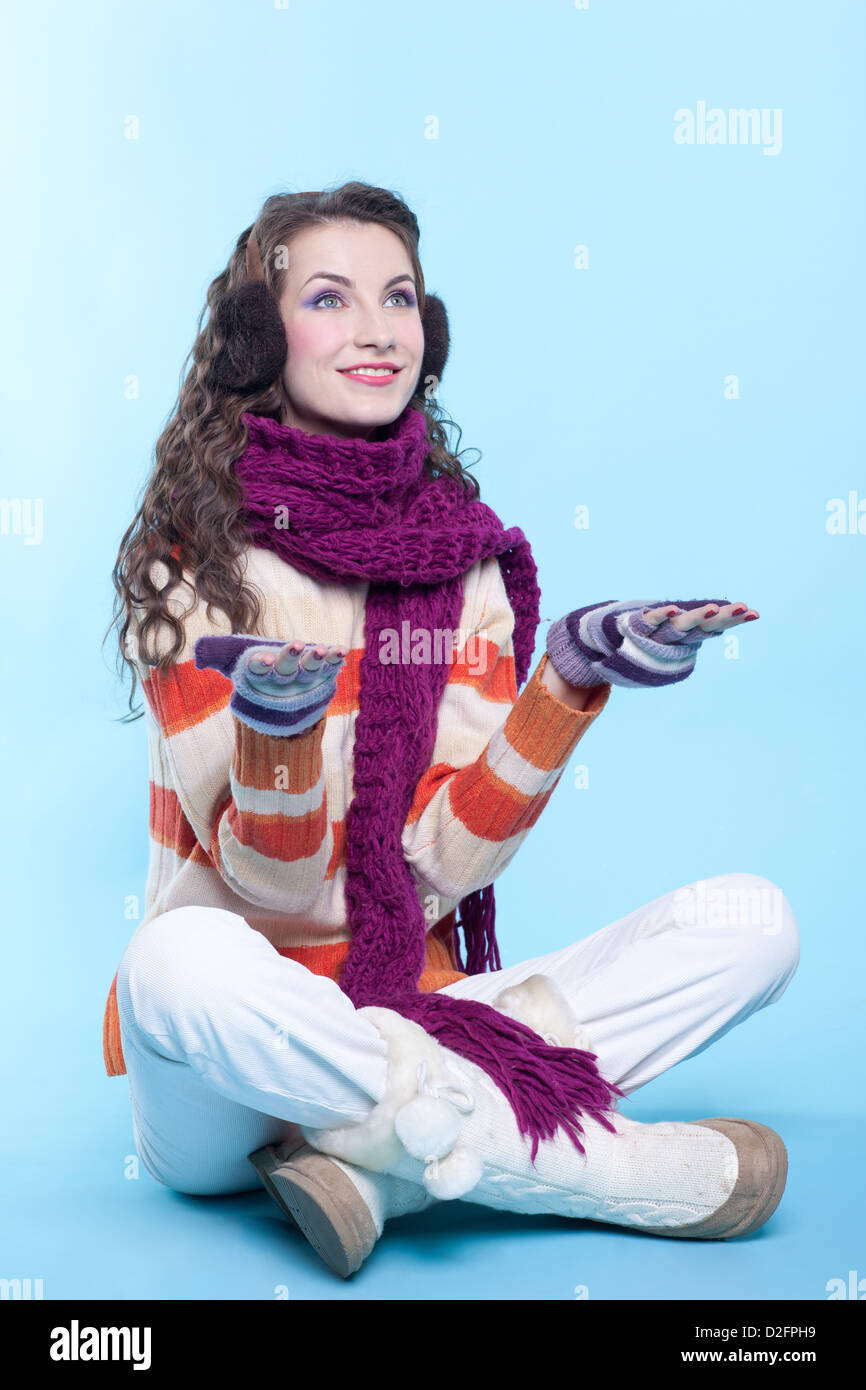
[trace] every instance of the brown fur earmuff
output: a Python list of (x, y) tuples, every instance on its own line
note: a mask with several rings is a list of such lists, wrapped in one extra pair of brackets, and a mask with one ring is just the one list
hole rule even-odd
[(274, 299), (263, 281), (247, 281), (226, 295), (216, 308), (214, 315), (214, 330), (220, 344), (211, 367), (211, 385), (225, 391), (248, 392), (264, 388), (274, 382), (283, 369), (287, 355), (285, 326)]
[[(284, 324), (277, 305), (264, 282), (257, 238), (251, 226), (248, 233), (246, 247), (247, 280), (224, 296), (214, 311), (213, 324), (218, 346), (209, 375), (211, 387), (222, 391), (243, 393), (261, 389), (273, 383), (284, 369), (288, 350)], [(418, 382), (419, 389), (423, 391), (430, 377), (435, 377), (434, 392), (442, 376), (449, 352), (450, 336), (445, 305), (438, 296), (427, 293), (422, 321), (425, 346)]]

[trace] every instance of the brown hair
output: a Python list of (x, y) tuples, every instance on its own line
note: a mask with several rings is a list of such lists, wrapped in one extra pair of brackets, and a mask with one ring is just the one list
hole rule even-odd
[[(141, 717), (142, 709), (132, 714), (137, 672), (125, 649), (132, 604), (141, 610), (139, 640), (141, 659), (149, 665), (168, 666), (183, 647), (183, 624), (167, 607), (167, 597), (186, 569), (194, 574), (198, 598), (225, 611), (234, 632), (257, 633), (261, 614), (258, 590), (241, 583), (241, 552), (249, 540), (240, 519), (242, 496), (232, 465), (247, 446), (247, 429), (240, 417), (246, 412), (282, 421), (289, 401), (281, 374), (272, 385), (247, 393), (218, 391), (209, 384), (210, 368), (221, 346), (213, 315), (225, 295), (245, 281), (246, 228), (239, 237), (226, 269), (211, 282), (177, 403), (155, 446), (155, 466), (135, 516), (122, 537), (112, 577), (115, 590), (114, 615), (102, 642), (124, 618), (118, 632), (119, 656), (132, 675), (128, 713), (121, 722)], [(277, 267), (275, 251), (306, 227), (347, 220), (381, 224), (395, 233), (406, 247), (417, 283), (419, 312), (424, 315), (425, 285), (417, 248), (421, 233), (416, 218), (404, 201), (391, 191), (354, 180), (328, 192), (272, 195), (266, 199), (253, 225), (259, 243), (266, 287), (279, 300), (288, 271)], [(424, 412), (427, 419), (429, 447), (424, 473), (431, 479), (446, 473), (463, 482), (472, 497), (480, 498), (480, 486), (449, 447), (444, 426), (459, 428), (426, 393), (422, 372), (409, 405)], [(149, 634), (165, 622), (174, 633), (172, 647), (158, 659), (149, 652)], [(159, 559), (170, 574), (164, 591), (155, 587), (149, 569)], [(208, 324), (201, 328), (206, 309), (210, 310)]]

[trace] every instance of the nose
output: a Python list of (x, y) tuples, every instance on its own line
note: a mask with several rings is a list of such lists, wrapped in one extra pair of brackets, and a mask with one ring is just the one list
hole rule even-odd
[(375, 347), (382, 352), (394, 346), (396, 339), (392, 328), (386, 323), (380, 323), (369, 322), (359, 328), (355, 338), (356, 345), (360, 348)]
[(374, 346), (383, 349), (394, 344), (396, 340), (395, 331), (386, 311), (380, 306), (370, 306), (359, 311), (355, 342), (359, 347)]

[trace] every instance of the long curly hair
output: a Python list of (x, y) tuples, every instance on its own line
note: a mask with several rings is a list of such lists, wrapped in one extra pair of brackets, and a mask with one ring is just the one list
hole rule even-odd
[[(266, 287), (279, 300), (289, 271), (274, 252), (307, 227), (348, 220), (380, 224), (395, 233), (405, 245), (418, 286), (418, 309), (423, 316), (426, 296), (418, 249), (420, 230), (415, 214), (395, 192), (354, 180), (322, 192), (277, 194), (266, 199), (252, 226), (240, 234), (225, 270), (212, 281), (198, 322), (196, 339), (184, 365), (177, 403), (155, 445), (155, 464), (134, 517), (121, 540), (112, 578), (115, 590), (114, 615), (102, 643), (117, 628), (121, 675), (131, 673), (132, 681), (125, 724), (143, 716), (143, 707), (133, 711), (137, 671), (126, 650), (131, 606), (136, 606), (140, 656), (147, 665), (167, 667), (183, 648), (183, 623), (168, 609), (167, 598), (186, 568), (194, 577), (196, 592), (210, 617), (212, 605), (224, 611), (237, 633), (258, 633), (261, 614), (260, 591), (242, 580), (241, 554), (249, 539), (241, 520), (242, 492), (232, 468), (247, 446), (248, 431), (241, 418), (245, 412), (282, 421), (290, 402), (281, 376), (269, 387), (245, 393), (218, 391), (208, 384), (211, 366), (224, 341), (214, 323), (215, 311), (225, 295), (246, 280), (245, 248), (252, 229), (257, 235)], [(480, 486), (448, 444), (445, 427), (457, 429), (457, 444), (463, 432), (442, 410), (421, 375), (409, 405), (425, 412), (429, 447), (424, 473), (431, 479), (446, 473), (463, 483), (471, 497), (480, 498)], [(173, 631), (172, 645), (160, 657), (149, 649), (150, 634), (163, 623)], [(155, 587), (149, 571), (160, 560), (170, 573), (164, 589)]]

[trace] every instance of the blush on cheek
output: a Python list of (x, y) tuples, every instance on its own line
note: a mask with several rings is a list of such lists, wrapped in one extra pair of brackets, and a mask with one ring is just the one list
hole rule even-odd
[(336, 324), (323, 322), (326, 316), (322, 315), (319, 319), (306, 319), (287, 325), (286, 332), (289, 356), (297, 364), (306, 358), (313, 361), (338, 354), (345, 334), (335, 330)]
[(312, 351), (317, 335), (313, 333), (307, 328), (294, 325), (286, 326), (286, 333), (287, 343), (290, 353), (295, 356), (302, 356)]

